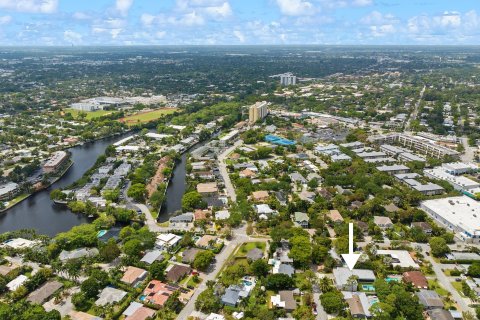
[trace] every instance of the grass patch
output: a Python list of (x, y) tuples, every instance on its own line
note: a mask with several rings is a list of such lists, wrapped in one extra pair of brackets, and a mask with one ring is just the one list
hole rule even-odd
[(150, 122), (158, 119), (165, 115), (173, 113), (177, 110), (176, 109), (170, 108), (161, 108), (163, 109), (159, 109), (151, 111), (146, 112), (142, 112), (132, 115), (119, 119), (119, 121), (124, 123), (128, 125), (133, 125)]
[(462, 286), (462, 282), (461, 282), (453, 281), (455, 282), (451, 282), (452, 286), (457, 290), (462, 297), (466, 297), (463, 292)]
[(82, 111), (70, 108), (68, 108), (63, 110), (65, 113), (69, 113), (76, 119), (80, 118), (78, 117), (80, 113), (85, 113), (86, 115), (86, 120), (89, 120), (103, 116), (113, 113), (115, 111), (107, 110), (100, 110), (85, 112), (87, 111)]
[(251, 250), (255, 248), (257, 248), (263, 251), (265, 251), (265, 246), (267, 245), (263, 242), (249, 242), (241, 245), (241, 246), (235, 255), (235, 257), (245, 257), (247, 253)]
[(449, 292), (440, 285), (436, 280), (430, 279), (428, 280), (429, 288), (430, 288), (436, 292), (438, 294), (443, 297), (449, 296), (448, 295)]

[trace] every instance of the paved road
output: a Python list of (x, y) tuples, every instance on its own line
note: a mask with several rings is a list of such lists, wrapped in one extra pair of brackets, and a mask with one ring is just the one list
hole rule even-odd
[(464, 162), (475, 162), (474, 159), (474, 148), (471, 147), (468, 142), (468, 138), (467, 137), (463, 137), (461, 138), (460, 138), (462, 145), (463, 143), (464, 149), (465, 149), (464, 154), (461, 155), (461, 160)]
[[(438, 263), (429, 255), (425, 255), (426, 259), (431, 262), (433, 271), (434, 271), (437, 278), (440, 284), (448, 291), (452, 294), (453, 299), (461, 309), (460, 311), (469, 311), (475, 313), (473, 309), (469, 307), (469, 301), (461, 296), (456, 289), (452, 286), (451, 281), (445, 274), (442, 270), (442, 265)], [(425, 244), (414, 244), (417, 246), (421, 247), (423, 252), (430, 252), (429, 245)]]
[(327, 320), (328, 318), (327, 314), (324, 309), (321, 303), (320, 302), (320, 293), (314, 293), (313, 298), (314, 296), (314, 302), (316, 303), (317, 307), (317, 314), (316, 319), (319, 320)]
[(414, 109), (411, 114), (405, 127), (405, 131), (406, 131), (410, 130), (411, 124), (411, 122), (417, 118), (418, 113), (421, 101), (422, 101), (424, 95), (425, 89), (426, 91), (426, 86), (424, 86), (420, 92), (419, 98), (417, 102), (415, 104)]
[(236, 193), (233, 185), (229, 176), (227, 168), (225, 162), (226, 157), (232, 152), (239, 146), (244, 142), (241, 140), (237, 140), (232, 146), (228, 148), (218, 156), (219, 168), (221, 174), (224, 181), (227, 194), (228, 198), (229, 196), (233, 202), (236, 202)]
[(194, 312), (195, 308), (195, 303), (200, 293), (207, 289), (206, 282), (210, 280), (215, 280), (222, 267), (230, 256), (234, 251), (237, 246), (245, 242), (265, 242), (269, 240), (269, 238), (252, 238), (246, 235), (246, 225), (241, 226), (243, 227), (231, 230), (234, 237), (223, 249), (221, 253), (216, 256), (216, 260), (210, 272), (206, 273), (207, 274), (202, 273), (201, 277), (203, 280), (199, 287), (197, 288), (191, 298), (188, 302), (184, 307), (177, 317), (178, 320), (185, 320)]

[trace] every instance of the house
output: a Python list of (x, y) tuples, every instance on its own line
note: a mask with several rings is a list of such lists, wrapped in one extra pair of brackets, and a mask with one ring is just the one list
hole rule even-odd
[(374, 223), (382, 229), (388, 229), (392, 227), (393, 227), (393, 223), (389, 217), (381, 216), (374, 216)]
[(135, 287), (139, 284), (145, 279), (147, 275), (147, 271), (143, 269), (131, 266), (129, 266), (121, 279), (122, 282), (134, 287)]
[(176, 216), (172, 216), (174, 217), (169, 218), (169, 222), (173, 224), (178, 223), (189, 223), (193, 222), (194, 218), (194, 214), (192, 213), (186, 213)]
[(134, 312), (134, 313), (129, 316), (126, 317), (125, 320), (141, 320), (154, 319), (156, 311), (152, 309), (143, 306), (139, 308)]
[(430, 224), (426, 222), (412, 222), (411, 224), (411, 228), (420, 228), (425, 234), (430, 235), (431, 235), (432, 231), (432, 228)]
[(177, 282), (182, 279), (192, 271), (192, 270), (189, 266), (177, 264), (173, 264), (167, 268), (166, 279), (171, 282)]
[(426, 312), (431, 320), (454, 320), (454, 318), (450, 312), (444, 309), (433, 309)]
[(127, 292), (111, 287), (107, 287), (102, 290), (98, 296), (98, 299), (95, 301), (95, 305), (100, 306), (104, 306), (108, 304), (121, 302), (120, 301), (127, 295)]
[(176, 246), (181, 239), (183, 237), (170, 233), (166, 234), (160, 234), (157, 236), (157, 240), (155, 244), (156, 247), (161, 250), (166, 250)]
[(239, 286), (229, 286), (224, 293), (221, 298), (221, 303), (224, 305), (232, 307), (236, 307), (236, 306), (240, 299), (240, 295), (241, 289)]
[(103, 318), (91, 315), (87, 313), (79, 311), (75, 311), (73, 310), (69, 312), (68, 315), (72, 320), (103, 320)]
[[(352, 291), (357, 291), (358, 283), (363, 282), (373, 282), (376, 278), (372, 270), (362, 269), (355, 269), (351, 270), (348, 268), (342, 267), (338, 267), (333, 270), (333, 274), (336, 286), (339, 290)], [(357, 280), (351, 281), (354, 276)]]
[(254, 178), (256, 176), (256, 172), (253, 171), (249, 168), (247, 168), (239, 172), (239, 176), (242, 178)]
[(280, 204), (285, 206), (287, 203), (287, 199), (284, 193), (280, 191), (276, 191), (275, 193), (274, 191), (275, 197), (279, 202)]
[(206, 217), (211, 215), (211, 211), (207, 209), (206, 210), (196, 209), (194, 213), (194, 217), (195, 221), (205, 220), (208, 218)]
[(344, 220), (339, 211), (337, 210), (330, 210), (328, 214), (326, 215), (330, 220), (331, 221), (335, 223), (342, 223)]
[(390, 257), (392, 266), (396, 267), (397, 266), (401, 267), (402, 268), (410, 268), (419, 269), (420, 267), (413, 259), (408, 251), (404, 250), (377, 250), (377, 255), (388, 256)]
[(191, 264), (194, 260), (197, 254), (198, 253), (203, 250), (195, 248), (189, 248), (182, 252), (182, 263), (189, 264)]
[(9, 290), (10, 291), (15, 291), (27, 281), (28, 279), (29, 278), (24, 275), (20, 275), (18, 276), (7, 284), (6, 286)]
[(271, 297), (271, 301), (272, 307), (282, 308), (283, 309), (287, 312), (291, 312), (296, 309), (297, 305), (297, 303), (294, 297), (293, 291), (289, 290), (285, 290), (283, 291), (279, 291), (278, 295), (272, 296)]
[(247, 259), (251, 261), (255, 261), (263, 258), (264, 254), (262, 250), (258, 248), (254, 248), (250, 250), (249, 250), (246, 255)]
[(211, 248), (216, 242), (218, 237), (217, 236), (207, 235), (203, 235), (202, 237), (195, 242), (195, 245), (200, 248), (206, 248), (204, 249)]
[(164, 260), (164, 255), (163, 257), (162, 251), (158, 250), (150, 250), (152, 251), (147, 251), (140, 261), (150, 265), (156, 261), (158, 261), (160, 262)]
[(215, 314), (217, 313), (212, 313), (210, 314), (209, 314), (207, 318), (204, 320), (225, 320), (225, 317), (223, 315)]
[(277, 264), (273, 266), (272, 273), (275, 274), (283, 274), (287, 275), (291, 277), (293, 276), (295, 272), (295, 268), (290, 264), (282, 263)]
[(367, 223), (363, 221), (356, 221), (356, 224), (357, 226), (363, 234), (367, 234), (369, 229), (369, 227), (368, 223)]
[(29, 294), (26, 300), (31, 303), (33, 304), (37, 304), (41, 305), (42, 304), (47, 300), (55, 293), (60, 290), (63, 286), (64, 285), (60, 282), (56, 281), (49, 281), (41, 286), (41, 287), (34, 291)]
[(255, 210), (259, 216), (262, 215), (267, 215), (267, 216), (272, 214), (277, 211), (271, 209), (268, 204), (258, 204), (260, 205), (255, 205)]
[(349, 307), (350, 313), (353, 318), (362, 319), (370, 318), (372, 316), (369, 310), (370, 308), (370, 303), (367, 296), (364, 292), (358, 292), (352, 293), (354, 292), (343, 291), (342, 293)]
[(218, 188), (216, 182), (212, 182), (210, 183), (199, 183), (197, 186), (197, 192), (201, 194), (213, 194), (218, 192)]
[(294, 216), (294, 220), (295, 224), (303, 228), (308, 228), (309, 224), (309, 218), (307, 214), (302, 212), (295, 212)]
[(230, 218), (230, 212), (227, 210), (220, 210), (215, 212), (215, 220), (226, 220)]
[(293, 183), (306, 184), (307, 184), (307, 180), (299, 173), (297, 172), (293, 172), (295, 173), (291, 173), (289, 176)]
[(59, 258), (62, 262), (69, 260), (76, 259), (84, 258), (93, 257), (99, 254), (99, 252), (97, 248), (80, 248), (70, 251), (66, 251), (64, 250), (60, 253)]
[(144, 301), (162, 308), (163, 306), (170, 296), (172, 294), (177, 290), (177, 287), (169, 285), (157, 280), (153, 280), (148, 283), (142, 294), (146, 297)]
[(269, 196), (269, 193), (266, 191), (256, 191), (252, 192), (252, 199), (255, 201), (259, 201), (259, 202), (268, 200)]
[(426, 278), (421, 271), (409, 271), (408, 272), (404, 272), (402, 277), (404, 282), (407, 283), (411, 283), (415, 288), (422, 289), (428, 289), (428, 282)]
[(386, 211), (386, 212), (391, 213), (395, 213), (399, 211), (401, 209), (397, 207), (394, 203), (391, 203), (387, 205), (384, 205), (384, 207)]
[(442, 298), (434, 291), (432, 290), (427, 290), (421, 289), (420, 291), (416, 293), (417, 297), (419, 298), (419, 302), (428, 310), (440, 308), (441, 310), (444, 306)]

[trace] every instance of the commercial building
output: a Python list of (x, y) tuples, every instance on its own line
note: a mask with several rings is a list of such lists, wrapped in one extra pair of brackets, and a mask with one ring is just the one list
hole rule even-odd
[(430, 157), (441, 159), (447, 156), (454, 158), (459, 158), (460, 153), (456, 151), (443, 146), (437, 144), (433, 141), (422, 137), (409, 135), (402, 133), (391, 133), (393, 134), (378, 135), (369, 137), (368, 140), (369, 142), (379, 144), (381, 145), (386, 144), (396, 143), (400, 145), (408, 148), (412, 150), (415, 150), (424, 155)]
[(425, 201), (421, 202), (420, 208), (428, 214), (434, 219), (450, 230), (457, 233), (457, 236), (461, 239), (468, 242), (479, 242), (480, 236), (480, 203), (466, 196), (459, 196)]
[(9, 183), (1, 185), (0, 186), (0, 201), (7, 200), (8, 200), (14, 197), (19, 191), (19, 186), (18, 184), (13, 182), (9, 182)]
[(67, 161), (69, 156), (68, 156), (67, 152), (63, 151), (55, 151), (48, 161), (44, 164), (43, 169), (45, 173), (51, 173), (57, 170), (61, 165)]
[(286, 73), (281, 75), (280, 76), (280, 84), (283, 86), (296, 85), (297, 77), (291, 73)]
[(443, 170), (448, 173), (452, 175), (459, 175), (467, 173), (474, 172), (478, 171), (478, 167), (476, 164), (470, 163), (454, 162), (452, 163), (446, 163), (442, 165)]
[(422, 183), (414, 179), (404, 179), (403, 182), (413, 189), (423, 194), (424, 195), (431, 196), (441, 194), (445, 191), (445, 189), (437, 184), (431, 183), (422, 184)]
[(452, 175), (445, 170), (445, 167), (437, 167), (433, 169), (424, 170), (424, 174), (428, 177), (432, 179), (444, 180), (451, 184), (455, 190), (462, 191), (466, 191), (474, 189), (480, 187), (480, 183), (470, 179), (463, 176)]
[(253, 105), (252, 104), (249, 108), (249, 122), (252, 124), (266, 117), (268, 113), (268, 108), (267, 110), (268, 103), (265, 101), (261, 101), (263, 102), (258, 102)]
[(382, 166), (376, 167), (376, 169), (382, 172), (384, 172), (392, 175), (399, 174), (409, 173), (410, 172), (410, 168), (404, 165), (391, 165), (389, 166), (386, 165)]

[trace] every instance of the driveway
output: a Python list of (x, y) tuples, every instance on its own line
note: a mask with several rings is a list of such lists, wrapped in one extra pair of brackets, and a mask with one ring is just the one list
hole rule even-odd
[(234, 187), (229, 176), (227, 168), (225, 162), (226, 157), (232, 152), (239, 146), (244, 142), (241, 140), (237, 140), (232, 146), (228, 148), (224, 151), (218, 156), (219, 169), (220, 173), (221, 174), (225, 184), (225, 188), (227, 193), (227, 196), (234, 202), (236, 202), (236, 192)]

